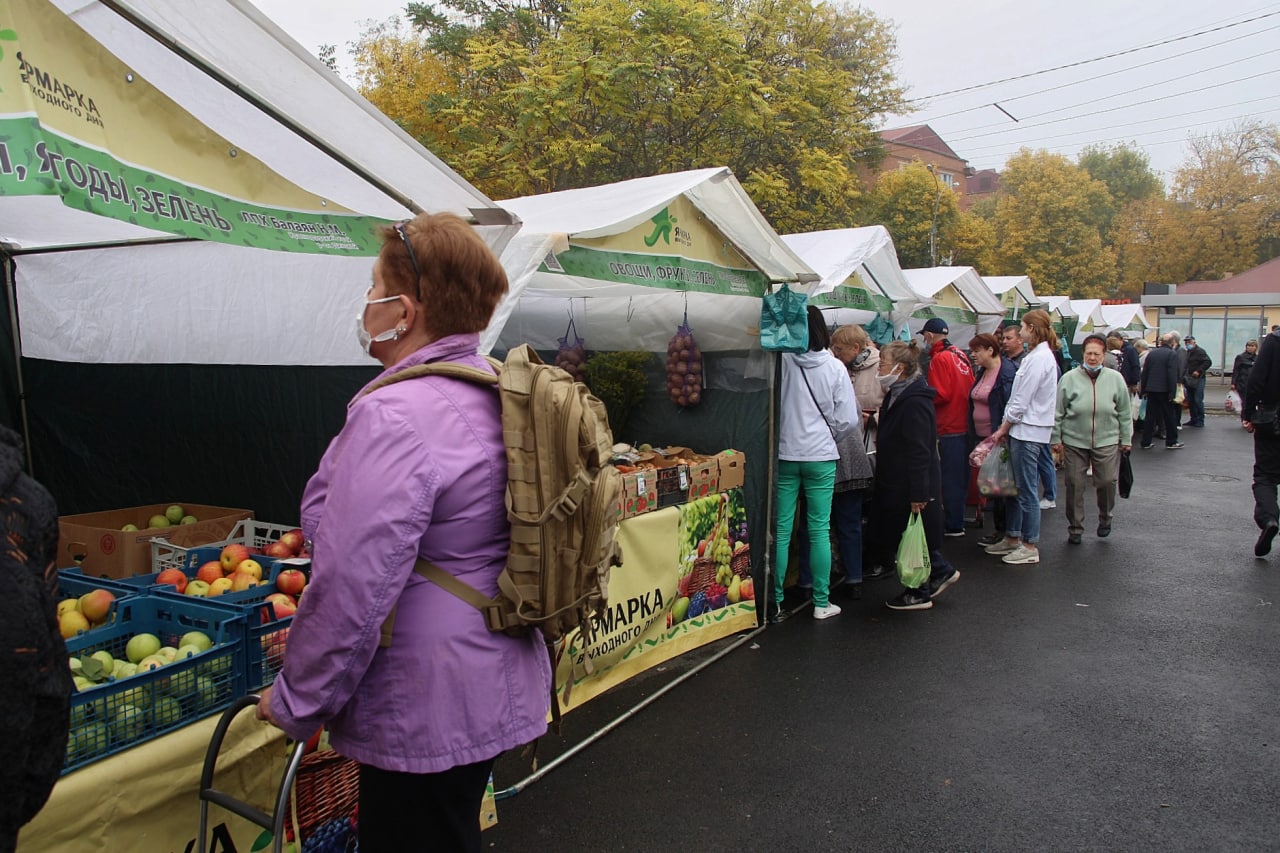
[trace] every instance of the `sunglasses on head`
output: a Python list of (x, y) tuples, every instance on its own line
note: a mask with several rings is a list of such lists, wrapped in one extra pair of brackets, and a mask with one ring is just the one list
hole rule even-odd
[(394, 228), (399, 235), (407, 251), (410, 262), (415, 275), (414, 283), (417, 301), (422, 302), (421, 282), (422, 274), (417, 258), (406, 230), (406, 226), (409, 220), (404, 220), (394, 225)]

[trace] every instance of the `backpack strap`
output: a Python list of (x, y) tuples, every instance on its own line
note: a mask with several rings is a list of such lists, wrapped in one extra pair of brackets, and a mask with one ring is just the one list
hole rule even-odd
[(490, 357), (485, 357), (495, 372), (491, 374), (478, 368), (453, 362), (434, 362), (412, 366), (399, 371), (374, 382), (364, 390), (360, 396), (365, 396), (379, 389), (404, 380), (425, 376), (436, 375), (460, 379), (483, 385), (497, 385), (502, 367), (502, 363)]

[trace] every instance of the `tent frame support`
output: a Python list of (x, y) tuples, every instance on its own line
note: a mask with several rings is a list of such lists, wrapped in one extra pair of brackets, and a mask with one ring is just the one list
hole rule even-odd
[(22, 369), (22, 351), (16, 297), (16, 266), (12, 255), (5, 253), (4, 258), (4, 286), (10, 317), (13, 342), (13, 355), (22, 435), (27, 471), (30, 476), (35, 476), (31, 446), (29, 421), (26, 402), (25, 387)]

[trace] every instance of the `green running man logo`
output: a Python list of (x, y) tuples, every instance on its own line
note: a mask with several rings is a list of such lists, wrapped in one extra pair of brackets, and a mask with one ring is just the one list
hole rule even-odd
[(647, 247), (653, 247), (660, 238), (669, 245), (671, 241), (671, 232), (673, 227), (678, 220), (674, 217), (670, 216), (668, 207), (661, 211), (650, 220), (656, 225), (653, 231), (649, 236), (644, 238), (644, 242)]
[[(18, 38), (16, 31), (9, 29), (0, 30), (0, 41), (17, 42)], [(0, 60), (3, 60), (4, 56), (3, 48), (0, 48)]]

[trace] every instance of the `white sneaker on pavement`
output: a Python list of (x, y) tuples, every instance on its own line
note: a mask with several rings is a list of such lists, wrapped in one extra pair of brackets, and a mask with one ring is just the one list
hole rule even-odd
[(814, 618), (820, 620), (829, 618), (837, 615), (841, 613), (841, 607), (830, 602), (826, 607), (815, 606), (813, 612)]

